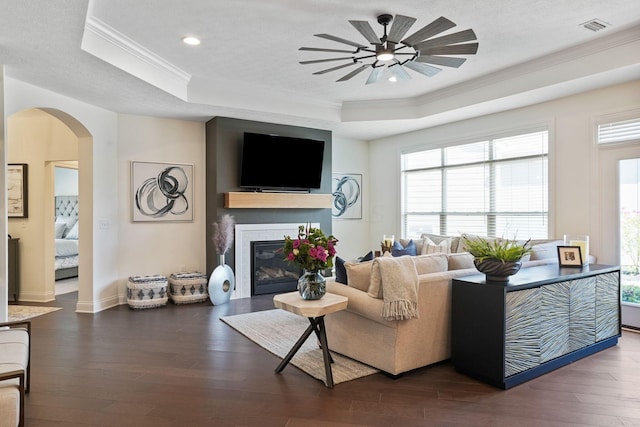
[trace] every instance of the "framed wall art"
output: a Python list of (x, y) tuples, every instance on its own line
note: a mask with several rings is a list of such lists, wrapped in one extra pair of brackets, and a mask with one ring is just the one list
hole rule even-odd
[(582, 257), (581, 250), (580, 246), (557, 246), (558, 254), (558, 258), (559, 266), (564, 267), (568, 266), (573, 267), (582, 267)]
[(154, 221), (175, 222), (188, 222), (193, 221), (193, 186), (194, 168), (193, 164), (159, 163), (131, 161), (132, 208), (132, 222), (150, 222)]
[(362, 219), (362, 174), (334, 173), (332, 176), (332, 195), (333, 199), (332, 208), (332, 217), (335, 219)]
[(7, 214), (9, 218), (28, 218), (28, 164), (7, 164)]

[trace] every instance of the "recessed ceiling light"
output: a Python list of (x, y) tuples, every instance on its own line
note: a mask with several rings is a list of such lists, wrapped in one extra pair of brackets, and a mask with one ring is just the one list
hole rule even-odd
[(183, 37), (182, 40), (184, 43), (190, 45), (195, 46), (200, 44), (200, 40), (198, 38), (191, 36), (186, 36), (188, 37)]

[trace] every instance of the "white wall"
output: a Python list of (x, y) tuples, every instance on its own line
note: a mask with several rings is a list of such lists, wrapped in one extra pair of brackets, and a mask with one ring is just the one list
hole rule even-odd
[[(70, 115), (83, 125), (91, 136), (90, 141), (79, 146), (79, 173), (82, 219), (80, 244), (90, 245), (91, 256), (84, 259), (89, 264), (84, 268), (82, 256), (84, 252), (81, 246), (81, 268), (77, 312), (96, 312), (126, 302), (123, 285), (130, 274), (170, 273), (183, 267), (205, 271), (204, 152), (204, 123), (179, 121), (117, 114), (11, 78), (5, 78), (5, 117), (30, 108), (44, 108), (57, 109)], [(195, 165), (194, 223), (130, 223), (129, 160), (190, 163)], [(3, 289), (4, 303), (0, 298), (0, 307), (6, 307), (6, 285)], [(83, 166), (83, 158), (91, 164)]]
[(368, 142), (340, 138), (334, 135), (332, 141), (332, 173), (345, 173), (362, 174), (362, 219), (332, 219), (332, 233), (339, 241), (336, 255), (348, 261), (364, 255), (371, 250), (379, 249), (379, 245), (371, 246), (368, 237), (371, 216), (369, 195), (370, 191), (369, 146)]
[[(370, 245), (376, 244), (379, 236), (385, 233), (400, 235), (401, 226), (400, 207), (400, 152), (412, 147), (431, 147), (441, 145), (449, 141), (474, 139), (539, 125), (548, 125), (550, 133), (549, 180), (549, 237), (561, 237), (565, 234), (588, 234), (592, 236), (601, 236), (602, 222), (613, 220), (601, 217), (598, 160), (600, 153), (594, 143), (594, 117), (604, 114), (638, 108), (640, 104), (640, 80), (527, 107), (494, 114), (373, 141), (370, 146), (370, 170), (389, 172), (370, 174), (370, 187), (376, 190), (369, 193), (370, 205)], [(601, 241), (591, 238), (591, 252), (597, 256), (601, 254)]]
[[(130, 275), (170, 274), (184, 270), (206, 272), (205, 256), (205, 238), (205, 124), (201, 122), (191, 122), (120, 114), (118, 128), (118, 191), (121, 196), (118, 205), (118, 227), (120, 302), (126, 304), (126, 283)], [(194, 218), (193, 222), (131, 222), (132, 201), (130, 177), (130, 161), (194, 164), (194, 170)]]
[(78, 195), (78, 173), (77, 169), (55, 166), (55, 196), (61, 196)]

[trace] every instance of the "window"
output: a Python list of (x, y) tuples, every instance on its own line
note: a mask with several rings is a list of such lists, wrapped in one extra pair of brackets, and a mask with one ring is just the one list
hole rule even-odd
[(520, 238), (546, 238), (548, 230), (548, 131), (531, 133), (404, 154), (401, 156), (402, 170), (402, 205), (403, 235), (409, 238), (419, 238), (422, 233), (456, 235), (463, 232), (493, 237)]
[(635, 118), (633, 119), (599, 124), (597, 127), (597, 140), (598, 144), (605, 144), (635, 141), (640, 141), (640, 118)]

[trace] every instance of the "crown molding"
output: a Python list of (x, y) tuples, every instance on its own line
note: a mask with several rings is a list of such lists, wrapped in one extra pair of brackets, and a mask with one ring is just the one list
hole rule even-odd
[(85, 29), (82, 40), (81, 48), (92, 55), (183, 100), (187, 101), (188, 86), (191, 79), (191, 75), (134, 41), (99, 19), (93, 16), (88, 16), (85, 22)]

